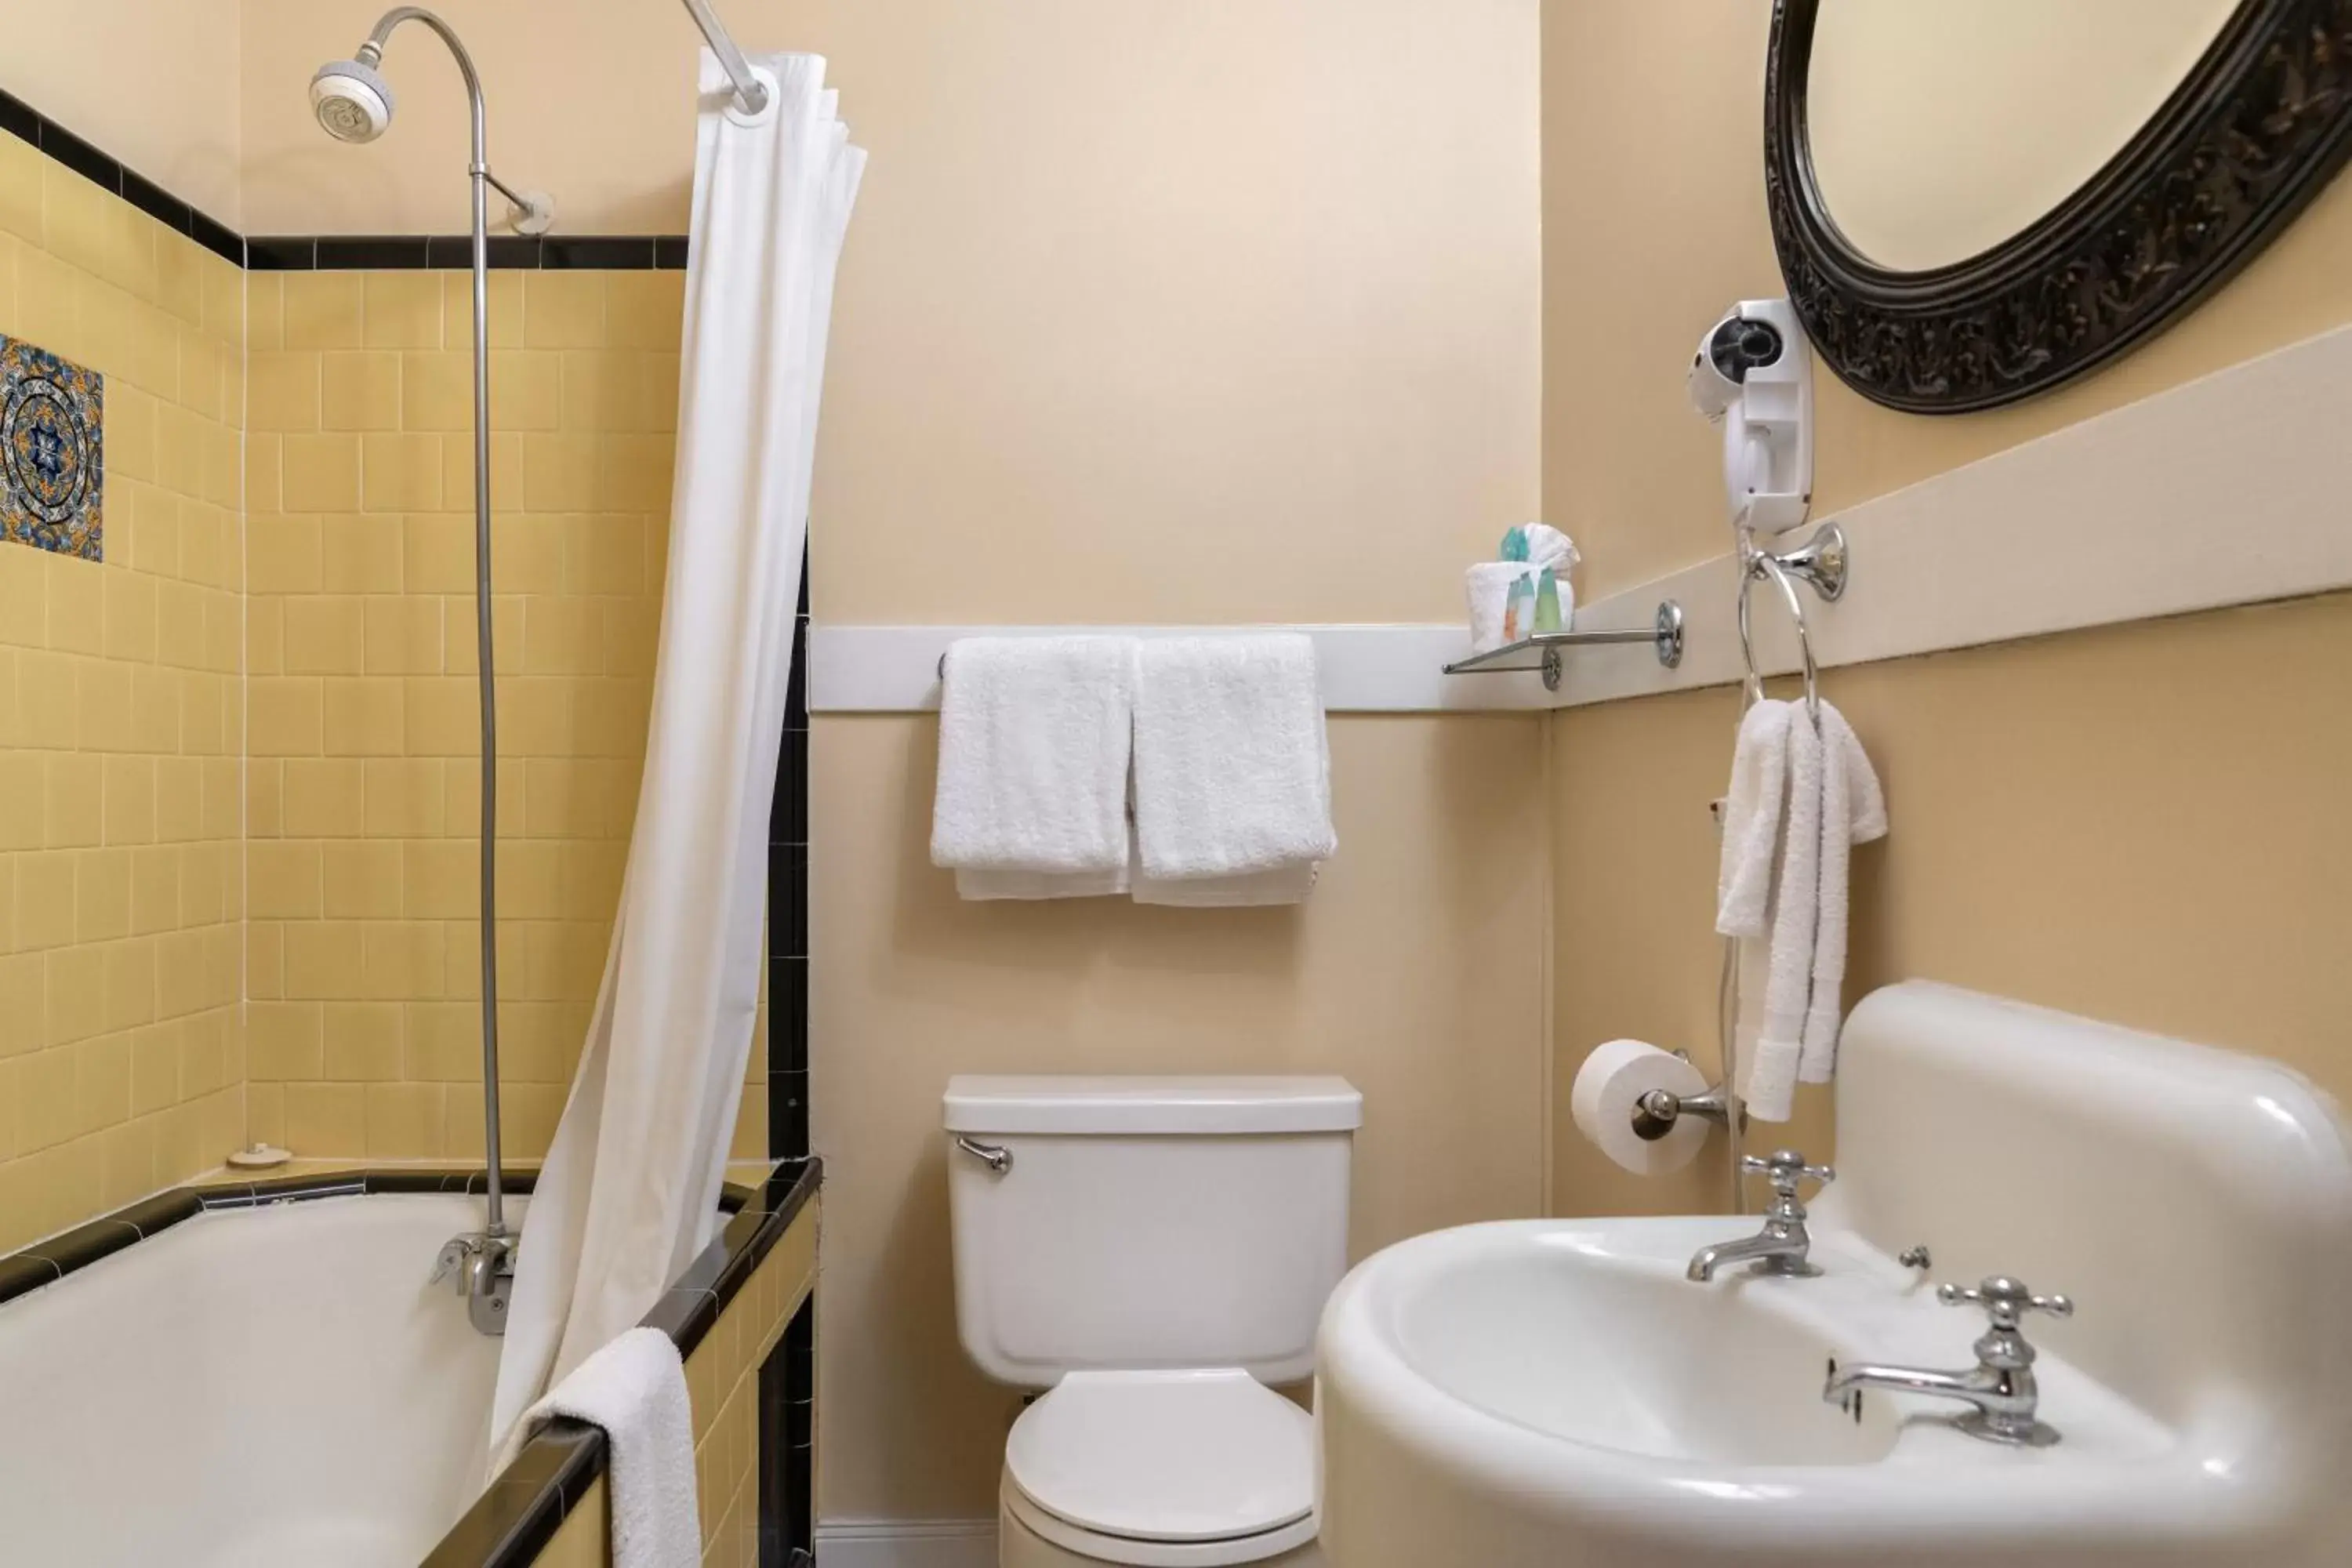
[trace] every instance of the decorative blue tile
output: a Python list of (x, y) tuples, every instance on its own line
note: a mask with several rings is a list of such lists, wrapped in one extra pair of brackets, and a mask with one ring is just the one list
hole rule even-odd
[(96, 561), (102, 560), (103, 378), (97, 373), (21, 341), (0, 335), (0, 538)]

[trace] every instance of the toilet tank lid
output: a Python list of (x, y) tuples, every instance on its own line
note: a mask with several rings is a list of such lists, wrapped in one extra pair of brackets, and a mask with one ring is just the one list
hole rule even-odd
[(949, 1132), (987, 1134), (1254, 1134), (1351, 1131), (1361, 1125), (1361, 1094), (1339, 1077), (961, 1076), (950, 1079), (944, 1099), (944, 1127)]

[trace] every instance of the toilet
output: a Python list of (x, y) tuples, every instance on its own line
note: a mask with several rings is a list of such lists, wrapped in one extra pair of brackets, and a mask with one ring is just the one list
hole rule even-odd
[(1001, 1568), (1218, 1568), (1230, 1564), (1318, 1568), (1316, 1427), (1305, 1408), (1274, 1390), (1310, 1378), (1318, 1316), (1345, 1270), (1351, 1140), (1361, 1121), (1361, 1095), (1342, 1079), (1316, 1077), (958, 1077), (945, 1095), (955, 1289), (961, 1342), (978, 1368), (997, 1383), (1040, 1392), (1010, 1429), (1000, 1486)]

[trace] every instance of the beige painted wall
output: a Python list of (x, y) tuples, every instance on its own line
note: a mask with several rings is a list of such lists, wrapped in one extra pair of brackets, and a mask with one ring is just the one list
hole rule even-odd
[[(1925, 977), (2279, 1058), (2352, 1100), (2352, 1059), (2342, 1025), (2352, 1006), (2340, 890), (2352, 872), (2352, 826), (2340, 805), (2352, 734), (2352, 595), (2340, 595), (1832, 671), (1824, 684), (1874, 759), (1888, 794), (1892, 834), (1857, 855), (1848, 1002), (1897, 979)], [(1558, 865), (1580, 885), (1633, 890), (1629, 917), (1611, 919), (1563, 895), (1556, 905), (1559, 1125), (1570, 1075), (1589, 1044), (1627, 1033), (1713, 1055), (1717, 943), (1710, 932), (1716, 842), (1706, 803), (1722, 792), (1737, 697), (1729, 689), (1579, 710), (1554, 721), (1554, 834)], [(1563, 1213), (1686, 1209), (1720, 1193), (1705, 1179), (1644, 1184), (1616, 1173), (1571, 1133), (1560, 1139), (1553, 1201)], [(1758, 1147), (1790, 1137), (1818, 1157), (1830, 1152), (1828, 1090), (1805, 1089), (1791, 1130), (1758, 1129)]]
[[(817, 489), (816, 607), (831, 620), (1430, 620), (1458, 613), (1458, 565), (1533, 510), (1538, 335), (1535, 0), (1432, 6), (1414, 0), (1202, 0), (1176, 11), (1143, 1), (743, 0), (723, 9), (747, 47), (786, 45), (826, 52), (856, 140), (873, 153), (840, 284)], [(553, 191), (570, 231), (683, 230), (692, 163), (691, 26), (668, 0), (577, 0), (564, 26), (502, 0), (456, 0), (445, 8), (476, 53), (490, 96), (493, 163), (511, 179)], [(356, 47), (376, 0), (246, 0), (247, 195), (256, 232), (452, 230), (464, 222), (464, 120), (454, 72), (407, 37), (387, 58), (403, 100), (394, 130), (372, 148), (334, 146), (310, 121), (303, 87), (319, 59)]]
[[(2352, 1085), (2339, 1026), (2347, 996), (2334, 889), (2352, 856), (2338, 797), (2348, 747), (2341, 723), (2352, 661), (2352, 598), (2335, 596), (1829, 672), (1823, 689), (1851, 717), (1887, 784), (1894, 833), (1858, 858), (1848, 1001), (1896, 978), (1928, 977), (2283, 1058), (2343, 1095)], [(1726, 550), (1715, 435), (1684, 404), (1681, 370), (1698, 334), (1728, 300), (1779, 291), (1762, 202), (1758, 132), (1767, 7), (1659, 0), (1642, 5), (1546, 7), (1547, 486), (1549, 515), (1578, 531), (1595, 589), (1622, 586)], [(1688, 1209), (1720, 1198), (1719, 1164), (1670, 1182), (1639, 1183), (1604, 1164), (1566, 1126), (1575, 1066), (1595, 1042), (1630, 1033), (1713, 1058), (1719, 946), (1710, 929), (1717, 838), (1705, 807), (1725, 787), (1737, 695), (1723, 689), (1571, 710), (1552, 719), (1557, 1143), (1552, 1200), (1562, 1213)], [(2339, 262), (2352, 238), (2352, 182), (2339, 182), (2230, 288), (2156, 342), (2080, 385), (1993, 414), (1932, 419), (1884, 412), (1821, 376), (1817, 516), (2352, 319), (2352, 286)], [(1752, 1144), (1793, 1141), (1823, 1155), (1832, 1137), (1825, 1090), (1805, 1090), (1793, 1128), (1758, 1130)], [(1634, 113), (1665, 134), (1629, 162), (1596, 156), (1605, 132)], [(1564, 237), (1601, 229), (1648, 237), (1638, 246), (1574, 245)]]
[(74, 0), (71, 5), (11, 6), (0, 51), (0, 87), (233, 228), (241, 223), (240, 0)]
[[(1165, 6), (1024, 0), (983, 8), (933, 3), (811, 8), (802, 40), (831, 51), (856, 135), (873, 153), (837, 300), (812, 543), (817, 618), (846, 622), (1439, 620), (1457, 614), (1459, 566), (1537, 504), (1538, 262), (1535, 5), (1502, 0), (1439, 7), (1405, 0)], [(1358, 1250), (1432, 1226), (1536, 1211), (1542, 1200), (1544, 1031), (1540, 721), (1346, 721), (1333, 727), (1341, 851), (1306, 911), (1191, 915), (1097, 903), (1040, 909), (962, 906), (926, 853), (934, 726), (912, 718), (820, 721), (813, 743), (813, 1110), (828, 1172), (819, 1512), (824, 1517), (988, 1517), (1013, 1398), (970, 1370), (954, 1335), (938, 1095), (955, 1070), (1342, 1070), (1367, 1090), (1355, 1241)]]
[[(1643, 0), (1642, 5), (1553, 0), (1544, 7), (1545, 294), (1545, 514), (1581, 543), (1588, 600), (1719, 554), (1729, 547), (1720, 493), (1719, 436), (1687, 406), (1683, 374), (1700, 336), (1735, 300), (1782, 292), (1764, 207), (1760, 136), (1763, 61), (1771, 7), (1727, 0)], [(2352, 310), (2342, 258), (2352, 251), (2352, 181), (2337, 181), (2228, 289), (2158, 339), (2104, 371), (2060, 391), (1994, 413), (1932, 418), (1895, 413), (1864, 401), (1818, 367), (1816, 515), (1822, 515), (2342, 322)]]
[(940, 1092), (956, 1071), (1241, 1071), (1344, 1073), (1366, 1093), (1366, 1124), (1357, 1142), (1352, 1254), (1446, 1224), (1538, 1212), (1542, 1197), (1545, 841), (1541, 718), (1349, 719), (1331, 728), (1339, 851), (1305, 908), (1201, 914), (1098, 900), (1035, 905), (965, 905), (927, 855), (937, 730), (927, 719), (820, 719), (813, 741), (814, 1104), (827, 1169), (819, 1411), (824, 1517), (989, 1517), (1014, 1393), (987, 1384), (962, 1357), (954, 1326)]

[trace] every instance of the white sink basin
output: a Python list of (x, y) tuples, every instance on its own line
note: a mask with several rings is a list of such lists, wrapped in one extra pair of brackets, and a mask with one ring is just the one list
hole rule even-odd
[[(2000, 1203), (1939, 1161), (1985, 1136), (1980, 1105), (1941, 1070), (1996, 1082), (2002, 1051), (1979, 1045), (1997, 1002), (1911, 985), (1850, 1028), (1841, 1113), (1900, 1118), (1903, 1137), (1847, 1136), (1846, 1177), (1814, 1211), (1814, 1279), (1765, 1279), (1731, 1266), (1706, 1285), (1684, 1278), (1696, 1249), (1754, 1231), (1757, 1221), (1722, 1216), (1512, 1222), (1433, 1233), (1389, 1248), (1355, 1269), (1331, 1300), (1319, 1338), (1318, 1412), (1324, 1443), (1323, 1549), (1336, 1568), (1678, 1568), (1696, 1564), (2048, 1568), (2336, 1568), (2352, 1561), (2352, 1522), (2338, 1499), (2347, 1449), (2347, 1332), (2339, 1309), (2352, 1241), (2352, 1171), (2326, 1105), (2283, 1068), (2188, 1047), (2150, 1057), (2141, 1037), (2065, 1019), (2070, 1069), (2096, 1071), (2119, 1047), (2147, 1083), (2180, 1068), (2179, 1098), (2132, 1091), (2138, 1110), (2093, 1110), (2065, 1070), (2037, 1074), (2033, 1090), (2074, 1100), (2061, 1137), (2038, 1152), (2024, 1112), (2008, 1117)], [(1958, 1431), (1956, 1402), (1870, 1390), (1857, 1416), (1821, 1398), (1831, 1360), (1965, 1371), (1986, 1320), (1977, 1307), (1947, 1307), (1879, 1235), (1888, 1208), (1916, 1220), (1951, 1279), (2009, 1271), (2079, 1299), (2074, 1321), (2030, 1318), (2043, 1418), (2063, 1434), (2054, 1448), (2004, 1447)], [(2168, 1137), (2214, 1144), (2168, 1152), (2170, 1179), (2146, 1163)], [(2116, 1212), (2135, 1201), (2157, 1205), (2152, 1217)], [(1923, 1160), (1938, 1180), (1905, 1178)]]

